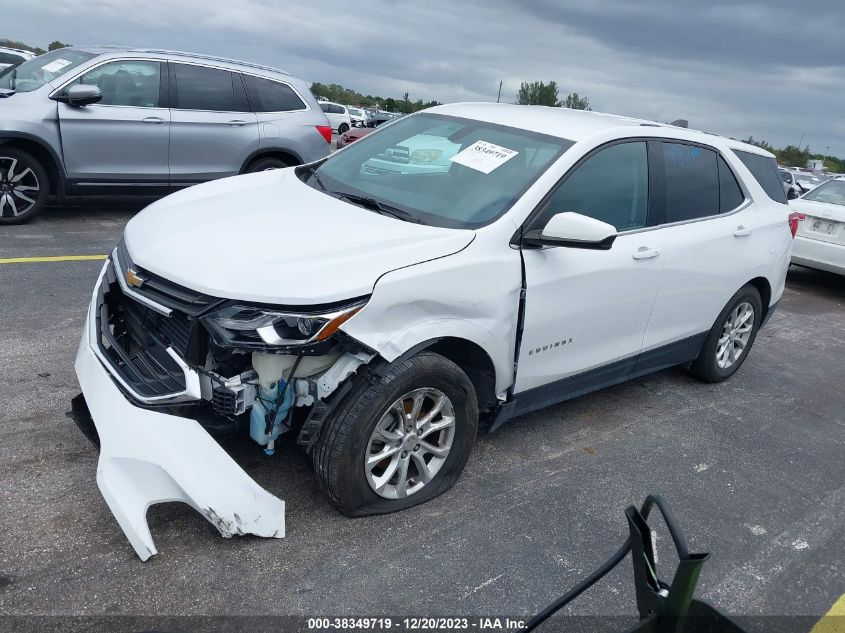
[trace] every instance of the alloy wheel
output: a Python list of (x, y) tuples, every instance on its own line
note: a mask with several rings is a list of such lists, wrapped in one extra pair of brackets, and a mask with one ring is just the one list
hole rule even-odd
[(36, 175), (32, 168), (26, 165), (20, 165), (18, 159), (6, 156), (0, 156), (0, 217), (15, 217), (25, 214), (35, 206), (39, 196), (40, 184)]
[(730, 312), (724, 326), (716, 347), (716, 359), (718, 367), (722, 369), (727, 369), (734, 365), (745, 352), (754, 327), (754, 307), (748, 302), (743, 302)]
[(442, 391), (432, 388), (420, 388), (409, 392), (396, 400), (381, 417), (370, 436), (364, 461), (365, 472), (368, 483), (375, 493), (382, 497), (390, 499), (401, 499), (416, 493), (433, 480), (445, 462), (451, 450), (455, 435), (455, 414), (452, 402)]

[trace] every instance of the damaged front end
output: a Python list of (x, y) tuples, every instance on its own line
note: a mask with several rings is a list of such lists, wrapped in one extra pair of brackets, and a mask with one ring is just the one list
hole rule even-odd
[(104, 498), (142, 561), (157, 553), (145, 519), (149, 505), (170, 501), (188, 502), (226, 537), (245, 534), (280, 538), (284, 536), (284, 502), (263, 489), (242, 470), (212, 437), (246, 432), (271, 456), (278, 436), (292, 429), (295, 410), (305, 419), (298, 441), (310, 447), (326, 411), (325, 401), (356, 369), (374, 359), (375, 353), (337, 329), (364, 305), (366, 298), (328, 306), (290, 309), (216, 298), (176, 285), (134, 265), (122, 244), (116, 248), (100, 274), (89, 310), (75, 365), (84, 398), (76, 398), (72, 412), (81, 429), (101, 447), (96, 480)]

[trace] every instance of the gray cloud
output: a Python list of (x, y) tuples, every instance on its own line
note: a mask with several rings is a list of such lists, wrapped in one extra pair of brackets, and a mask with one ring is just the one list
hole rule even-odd
[(310, 3), (261, 0), (213, 4), (199, 0), (168, 3), (127, 0), (33, 0), (5, 8), (1, 35), (43, 45), (54, 38), (77, 43), (115, 43), (206, 52), (277, 65), (311, 81), (340, 83), (365, 93), (442, 100), (495, 100), (499, 80), (504, 81), (503, 100), (513, 101), (521, 80), (556, 80), (562, 91), (589, 95), (595, 109), (664, 121), (684, 117), (695, 127), (735, 137), (756, 136), (778, 145), (797, 144), (802, 134), (813, 150), (845, 156), (845, 117), (841, 116), (845, 89), (845, 5), (839, 0), (818, 1), (810, 7), (790, 0), (741, 1), (603, 0), (564, 2), (560, 0), (429, 0), (422, 2), (371, 0), (354, 5), (338, 0)]

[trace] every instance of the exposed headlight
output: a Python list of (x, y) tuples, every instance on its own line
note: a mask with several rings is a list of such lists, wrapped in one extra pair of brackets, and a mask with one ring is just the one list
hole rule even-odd
[(334, 334), (341, 325), (353, 316), (364, 306), (362, 302), (329, 312), (312, 314), (294, 313), (267, 308), (240, 304), (228, 305), (206, 316), (203, 320), (217, 343), (226, 347), (258, 348), (264, 349), (270, 346), (295, 346), (322, 341)]

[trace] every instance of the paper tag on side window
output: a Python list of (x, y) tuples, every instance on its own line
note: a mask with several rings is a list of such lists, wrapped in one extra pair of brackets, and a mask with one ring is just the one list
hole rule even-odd
[(59, 58), (41, 67), (45, 71), (52, 73), (54, 73), (60, 70), (71, 63), (70, 61), (63, 59)]
[(478, 141), (450, 158), (451, 162), (457, 163), (486, 174), (488, 174), (501, 165), (518, 154), (518, 152), (513, 150), (484, 141)]

